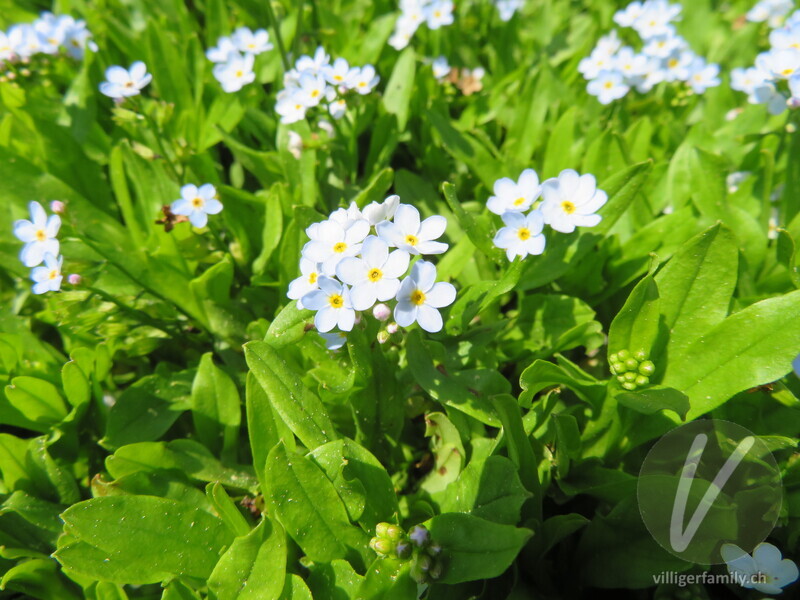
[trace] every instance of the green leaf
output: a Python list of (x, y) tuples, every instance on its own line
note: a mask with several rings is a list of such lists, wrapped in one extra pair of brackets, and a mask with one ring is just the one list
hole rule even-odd
[(382, 101), (387, 113), (396, 115), (400, 131), (404, 130), (408, 121), (411, 96), (414, 88), (414, 84), (416, 65), (416, 57), (413, 47), (409, 46), (400, 53), (386, 86)]
[(474, 213), (466, 211), (457, 197), (455, 185), (445, 182), (442, 186), (442, 193), (448, 205), (453, 212), (459, 224), (474, 245), (498, 263), (502, 260), (502, 252), (492, 244), (493, 235), (489, 220), (477, 217)]
[(215, 454), (222, 451), (223, 455), (235, 460), (241, 416), (240, 398), (235, 384), (228, 374), (214, 364), (212, 353), (207, 353), (202, 356), (192, 387), (192, 415), (195, 428), (199, 439)]
[(530, 405), (535, 395), (544, 389), (553, 386), (565, 386), (574, 392), (579, 398), (595, 407), (599, 407), (606, 393), (606, 385), (590, 375), (583, 372), (576, 374), (571, 372), (563, 366), (554, 364), (544, 360), (536, 360), (520, 374), (520, 385), (523, 390), (519, 398), (519, 404), (526, 407)]
[(643, 349), (648, 356), (659, 335), (660, 305), (659, 290), (651, 275), (647, 275), (636, 285), (622, 308), (612, 322), (609, 331), (608, 352), (615, 353), (625, 349), (635, 352)]
[(528, 529), (495, 523), (469, 514), (455, 513), (446, 513), (434, 517), (425, 523), (431, 534), (431, 538), (442, 546), (446, 562), (444, 573), (439, 582), (452, 584), (483, 579), (489, 579), (499, 576), (509, 567), (533, 532)]
[(738, 268), (738, 246), (732, 232), (720, 224), (716, 224), (687, 242), (655, 277), (660, 298), (660, 305), (665, 325), (670, 332), (666, 350), (669, 357), (679, 357), (685, 350), (687, 346), (725, 318), (736, 283)]
[(440, 507), (443, 513), (452, 512), (469, 513), (487, 520), (503, 524), (514, 525), (520, 522), (520, 511), (524, 503), (531, 495), (524, 487), (517, 473), (517, 468), (514, 463), (505, 457), (496, 455), (477, 462), (473, 459), (461, 473), (456, 481), (448, 488)]
[(223, 487), (219, 482), (211, 482), (206, 487), (206, 495), (217, 514), (226, 524), (234, 535), (239, 536), (247, 535), (251, 530), (250, 526)]
[(574, 142), (578, 106), (572, 106), (559, 118), (550, 134), (545, 152), (542, 173), (543, 178), (556, 177), (562, 170), (573, 167), (572, 156), (572, 149)]
[(501, 420), (510, 458), (516, 466), (521, 480), (527, 489), (534, 493), (539, 492), (539, 482), (537, 472), (537, 462), (530, 442), (523, 426), (520, 408), (514, 397), (508, 394), (502, 394), (493, 397), (493, 401)]
[(245, 536), (236, 538), (231, 546), (220, 558), (208, 580), (208, 587), (216, 598), (236, 600), (277, 600), (283, 592), (286, 569), (287, 552), (285, 536), (282, 526), (264, 516), (257, 526)]
[(67, 408), (57, 388), (50, 383), (44, 380), (26, 376), (13, 378), (11, 384), (5, 387), (5, 397), (8, 402), (0, 402), (0, 423), (29, 429), (40, 432), (47, 432), (50, 426), (62, 420), (67, 414)]
[(273, 448), (268, 457), (265, 471), (266, 495), (274, 508), (275, 514), (288, 533), (312, 561), (328, 562), (337, 558), (364, 561), (358, 556), (366, 553), (367, 536), (358, 528), (351, 524), (345, 507), (334, 486), (322, 470), (311, 460), (299, 454), (288, 454), (284, 444), (280, 443)]
[(785, 295), (767, 299), (752, 305), (728, 317), (688, 346), (683, 354), (671, 357), (663, 381), (664, 385), (678, 389), (689, 397), (692, 406), (686, 418), (693, 419), (721, 405), (738, 392), (777, 380), (791, 371), (791, 363), (797, 354), (797, 341), (800, 337), (800, 320), (795, 317), (800, 311), (800, 290)]
[(301, 310), (297, 308), (296, 302), (292, 301), (291, 303), (283, 307), (271, 324), (268, 330), (264, 341), (268, 342), (272, 347), (279, 348), (294, 343), (304, 335), (307, 326), (311, 321), (314, 312), (308, 310)]
[(82, 406), (90, 401), (91, 397), (91, 389), (89, 379), (77, 362), (71, 361), (64, 365), (61, 372), (62, 383), (65, 395), (69, 403), (74, 407)]
[(277, 413), (306, 447), (311, 450), (339, 437), (322, 403), (316, 395), (304, 385), (300, 378), (273, 347), (265, 342), (250, 342), (244, 345), (247, 363), (269, 398), (271, 404)]
[(100, 580), (124, 584), (140, 585), (159, 582), (167, 578), (178, 576), (192, 577), (204, 580), (210, 576), (224, 548), (231, 544), (234, 538), (221, 520), (200, 509), (177, 501), (149, 496), (110, 496), (78, 502), (62, 514), (66, 532), (70, 536), (66, 544), (56, 551), (55, 556), (64, 567)]
[(670, 410), (684, 420), (690, 408), (689, 396), (674, 388), (659, 386), (653, 386), (633, 392), (619, 391), (615, 396), (618, 403), (646, 415), (653, 414), (662, 410)]

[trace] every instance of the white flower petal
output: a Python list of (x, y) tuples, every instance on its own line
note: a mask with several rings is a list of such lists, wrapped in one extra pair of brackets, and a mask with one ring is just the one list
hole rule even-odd
[(350, 294), (352, 305), (355, 310), (362, 311), (370, 309), (375, 303), (377, 299), (376, 294), (376, 287), (374, 284), (365, 282), (352, 287)]
[(434, 240), (440, 237), (446, 229), (447, 225), (447, 219), (444, 217), (437, 214), (426, 219), (420, 224), (418, 234), (419, 240), (427, 241)]
[(414, 206), (401, 204), (395, 213), (394, 222), (404, 234), (408, 234), (417, 235), (420, 224), (420, 217), (419, 212)]
[(418, 253), (424, 255), (433, 255), (445, 253), (449, 246), (445, 243), (430, 241), (420, 241), (415, 248)]
[(383, 269), (384, 277), (389, 278), (398, 278), (404, 274), (407, 271), (410, 260), (410, 256), (408, 252), (401, 250), (396, 250), (391, 252), (383, 265)]
[(437, 282), (426, 294), (425, 303), (435, 308), (441, 308), (451, 305), (455, 300), (456, 294), (456, 290), (454, 286), (447, 282)]
[(386, 301), (394, 298), (398, 291), (400, 286), (400, 282), (398, 279), (384, 278), (374, 284), (370, 284), (371, 287), (375, 288), (375, 294), (378, 301)]
[(411, 275), (418, 288), (426, 292), (432, 288), (436, 279), (436, 267), (431, 263), (420, 259), (412, 268)]
[(422, 305), (418, 307), (417, 314), (417, 321), (421, 328), (426, 331), (432, 333), (438, 332), (442, 329), (443, 323), (441, 315), (438, 310), (428, 305)]
[(30, 242), (24, 246), (20, 253), (20, 261), (27, 267), (34, 267), (42, 263), (46, 249), (45, 245), (39, 242)]
[(28, 204), (32, 222), (38, 229), (42, 229), (46, 227), (47, 219), (47, 215), (45, 210), (39, 202), (33, 201)]
[(14, 223), (13, 230), (14, 235), (21, 241), (26, 243), (36, 241), (36, 233), (37, 229), (34, 224), (27, 220), (19, 220)]
[(223, 209), (223, 205), (220, 201), (215, 198), (210, 199), (206, 200), (203, 210), (208, 214), (216, 214), (220, 213)]
[(61, 218), (57, 215), (54, 214), (49, 217), (45, 229), (46, 235), (51, 238), (55, 238), (60, 229), (61, 225)]
[(400, 301), (395, 307), (394, 312), (394, 319), (399, 326), (404, 327), (408, 327), (416, 321), (417, 315), (417, 307), (409, 302), (404, 302)]
[(367, 237), (362, 246), (361, 255), (365, 263), (369, 267), (382, 267), (387, 260), (389, 253), (388, 244), (381, 238), (374, 236)]
[[(343, 309), (335, 309), (328, 305), (318, 310), (315, 316), (315, 325), (318, 331), (323, 332), (328, 332), (336, 326), (339, 319), (338, 311)], [(308, 306), (304, 297), (303, 301), (304, 305)]]
[(202, 228), (206, 226), (208, 218), (206, 213), (198, 210), (194, 210), (189, 216), (189, 219), (192, 225), (197, 228)]

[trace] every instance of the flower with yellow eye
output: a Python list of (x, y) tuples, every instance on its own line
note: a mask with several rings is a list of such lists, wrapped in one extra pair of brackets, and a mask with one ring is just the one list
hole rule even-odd
[(41, 264), (46, 254), (59, 255), (59, 243), (56, 237), (61, 225), (61, 218), (57, 215), (52, 215), (48, 218), (46, 211), (39, 203), (34, 201), (29, 203), (29, 209), (32, 220), (19, 220), (14, 223), (14, 235), (25, 244), (20, 254), (20, 260), (27, 267), (34, 267)]
[(371, 92), (376, 87), (380, 80), (380, 77), (376, 74), (376, 70), (373, 66), (369, 64), (357, 70), (357, 72), (353, 77), (350, 84), (350, 89), (354, 90), (361, 95), (365, 95)]
[(254, 55), (250, 54), (242, 55), (235, 53), (230, 56), (226, 62), (215, 65), (213, 69), (213, 75), (219, 82), (225, 92), (230, 93), (236, 92), (255, 80), (255, 74), (253, 70), (254, 60)]
[(201, 228), (206, 226), (209, 214), (217, 214), (222, 211), (223, 205), (216, 197), (217, 192), (213, 185), (209, 184), (205, 184), (199, 187), (192, 184), (186, 184), (181, 189), (181, 199), (174, 201), (171, 206), (171, 211), (176, 215), (180, 215), (187, 216), (194, 227)]
[(32, 290), (34, 294), (42, 294), (51, 291), (59, 291), (63, 278), (61, 270), (63, 261), (63, 257), (48, 253), (44, 255), (44, 266), (40, 266), (33, 269), (31, 273), (31, 278), (34, 283)]
[(337, 265), (336, 272), (338, 278), (345, 283), (351, 285), (351, 299), (354, 309), (360, 311), (370, 309), (378, 300), (385, 301), (393, 299), (400, 286), (399, 277), (403, 275), (407, 270), (410, 258), (409, 253), (399, 249), (389, 254), (389, 248), (386, 242), (375, 236), (368, 236), (364, 242), (361, 251), (361, 258), (355, 257), (349, 257), (344, 259)]
[(133, 63), (128, 70), (120, 66), (112, 66), (107, 69), (105, 73), (107, 81), (101, 83), (100, 88), (101, 93), (109, 97), (117, 99), (139, 95), (140, 91), (152, 81), (152, 75), (147, 72), (147, 68), (144, 62), (138, 61)]
[(591, 227), (596, 226), (601, 220), (601, 216), (594, 213), (607, 202), (607, 196), (605, 192), (597, 189), (595, 177), (589, 174), (581, 175), (571, 169), (566, 169), (559, 174), (557, 178), (548, 179), (542, 185), (542, 193), (544, 200), (540, 208), (546, 223), (555, 230), (564, 233), (572, 233), (576, 226)]
[(259, 29), (254, 32), (246, 27), (239, 27), (231, 37), (231, 41), (240, 52), (247, 54), (257, 55), (272, 49), (273, 45), (269, 41), (269, 33), (264, 29)]
[(301, 74), (299, 82), (299, 86), (294, 94), (294, 98), (300, 103), (308, 108), (318, 106), (322, 100), (326, 99), (327, 85), (325, 81), (321, 75)]
[(390, 247), (396, 247), (413, 255), (428, 255), (444, 253), (449, 248), (447, 244), (434, 241), (442, 235), (446, 229), (447, 221), (445, 217), (436, 214), (420, 222), (420, 213), (415, 207), (410, 205), (400, 204), (394, 215), (394, 222), (384, 221), (377, 224), (376, 229), (379, 237), (385, 241)]
[(322, 67), (322, 75), (329, 84), (338, 87), (342, 86), (351, 88), (354, 83), (355, 78), (359, 73), (359, 69), (351, 67), (345, 58), (337, 58), (332, 65), (326, 65)]
[(438, 309), (448, 306), (455, 300), (456, 290), (452, 284), (445, 282), (436, 282), (436, 267), (430, 262), (420, 260), (413, 265), (410, 275), (403, 280), (396, 296), (398, 303), (395, 308), (394, 315), (396, 323), (403, 327), (408, 327), (416, 321), (423, 330), (431, 333), (440, 331), (443, 325), (443, 321)]
[(355, 314), (351, 302), (349, 289), (334, 279), (322, 275), (318, 280), (319, 289), (311, 292), (302, 297), (301, 301), (305, 308), (317, 311), (315, 317), (315, 325), (318, 331), (323, 333), (331, 331), (334, 327), (338, 327), (341, 331), (351, 331), (355, 322)]
[(487, 201), (487, 208), (495, 214), (502, 215), (507, 212), (523, 212), (528, 210), (541, 193), (541, 189), (536, 171), (532, 169), (524, 169), (516, 183), (508, 177), (504, 177), (495, 181), (493, 189), (494, 193)]
[(321, 274), (321, 266), (313, 261), (305, 258), (300, 258), (300, 267), (301, 275), (290, 283), (287, 295), (290, 299), (297, 300), (297, 308), (301, 310), (305, 308), (302, 302), (302, 297), (311, 292), (319, 289), (318, 280)]
[(494, 244), (499, 248), (506, 250), (506, 254), (509, 261), (513, 261), (516, 256), (524, 258), (528, 255), (538, 255), (543, 253), (546, 241), (542, 232), (544, 225), (544, 219), (540, 211), (535, 210), (527, 215), (517, 212), (508, 212), (501, 216), (505, 226), (498, 231), (494, 239)]
[(336, 268), (341, 259), (357, 255), (361, 250), (363, 240), (369, 233), (369, 224), (364, 220), (358, 220), (354, 222), (345, 229), (340, 223), (329, 219), (310, 228), (308, 232), (312, 240), (305, 245), (302, 251), (303, 257), (322, 264), (322, 272), (329, 277), (335, 276)]

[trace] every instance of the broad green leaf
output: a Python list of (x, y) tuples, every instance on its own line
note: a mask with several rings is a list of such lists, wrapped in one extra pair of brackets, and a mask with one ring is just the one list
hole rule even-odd
[(265, 469), (266, 495), (274, 509), (275, 514), (288, 533), (311, 560), (326, 562), (339, 558), (362, 561), (368, 539), (365, 533), (350, 522), (346, 509), (333, 484), (313, 461), (299, 454), (289, 454), (283, 444), (279, 443), (273, 448), (268, 457)]
[(202, 356), (192, 387), (192, 413), (194, 425), (200, 440), (214, 453), (222, 452), (227, 457), (235, 459), (239, 435), (239, 428), (241, 417), (241, 411), (239, 394), (235, 384), (227, 373), (215, 365), (211, 353), (207, 353)]
[(527, 489), (534, 493), (539, 493), (539, 484), (537, 473), (537, 461), (532, 448), (531, 443), (523, 427), (520, 408), (514, 397), (508, 394), (493, 396), (492, 400), (500, 417), (503, 427), (503, 433), (505, 438), (509, 456), (517, 468), (521, 480)]
[(689, 398), (683, 393), (676, 389), (662, 386), (652, 386), (634, 392), (620, 391), (615, 396), (618, 403), (631, 409), (646, 415), (650, 415), (663, 410), (670, 410), (684, 419), (690, 408)]
[(245, 345), (245, 355), (248, 365), (269, 398), (271, 405), (293, 432), (307, 448), (311, 450), (339, 437), (322, 403), (316, 395), (304, 385), (300, 378), (274, 348), (266, 342), (250, 342)]
[(286, 572), (286, 542), (283, 528), (277, 523), (264, 516), (262, 520), (249, 534), (235, 539), (230, 547), (220, 558), (208, 580), (208, 585), (215, 598), (237, 600), (277, 600), (282, 594)]
[(180, 576), (204, 579), (210, 576), (224, 548), (231, 544), (233, 537), (221, 520), (202, 510), (180, 502), (148, 496), (111, 496), (78, 502), (61, 515), (71, 540), (56, 551), (55, 556), (64, 567), (100, 580), (138, 585), (161, 582), (165, 578)]
[(0, 423), (31, 429), (35, 431), (44, 432), (48, 431), (49, 427), (63, 419), (67, 414), (67, 408), (57, 388), (50, 383), (44, 380), (26, 376), (13, 378), (10, 385), (5, 387), (5, 394), (6, 402), (0, 402)]
[(609, 353), (615, 353), (624, 349), (634, 352), (642, 350), (649, 355), (658, 337), (661, 319), (659, 290), (651, 275), (647, 275), (635, 286), (626, 302), (615, 317), (610, 326), (608, 348)]
[(439, 581), (451, 584), (497, 577), (507, 570), (526, 542), (533, 534), (532, 530), (492, 522), (469, 514), (459, 513), (446, 513), (434, 517), (425, 523), (431, 533), (431, 538), (442, 546), (444, 555), (447, 559), (443, 575)]
[(398, 125), (401, 132), (405, 129), (409, 116), (410, 101), (414, 87), (416, 64), (416, 58), (413, 47), (408, 46), (400, 55), (396, 62), (391, 75), (387, 83), (383, 97), (383, 104), (387, 112), (397, 116)]
[(447, 490), (441, 505), (442, 512), (446, 513), (450, 512), (469, 513), (487, 520), (510, 525), (514, 525), (520, 522), (520, 511), (523, 504), (531, 495), (523, 486), (514, 463), (505, 457), (497, 455), (488, 457), (485, 461), (477, 462), (473, 459), (461, 473), (458, 478)]

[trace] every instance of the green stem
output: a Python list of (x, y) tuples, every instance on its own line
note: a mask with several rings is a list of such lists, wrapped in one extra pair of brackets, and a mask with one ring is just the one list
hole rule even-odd
[(265, 6), (270, 24), (274, 32), (279, 52), (281, 56), (283, 67), (288, 72), (291, 68), (285, 48), (274, 11), (271, 4), (271, 0), (266, 0)]

